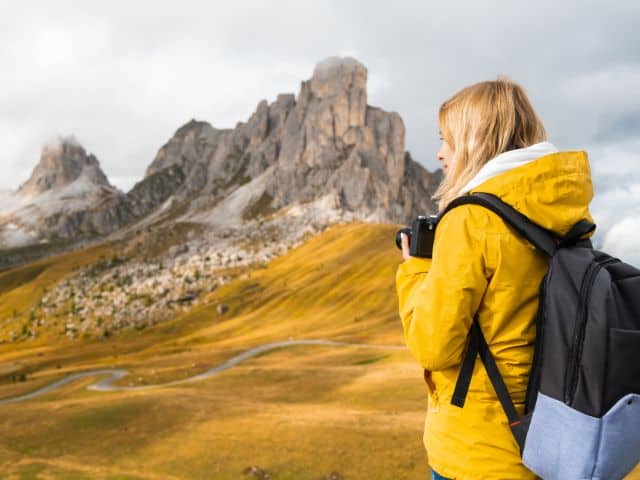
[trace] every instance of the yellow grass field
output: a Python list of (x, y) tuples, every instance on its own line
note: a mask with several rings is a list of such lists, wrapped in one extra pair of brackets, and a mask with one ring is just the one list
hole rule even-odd
[[(407, 351), (343, 346), (303, 345), (268, 351), (202, 381), (138, 391), (100, 392), (85, 389), (99, 378), (83, 378), (38, 398), (0, 406), (0, 479), (255, 479), (302, 480), (341, 479), (427, 479), (429, 470), (421, 439), (427, 399), (420, 368)], [(175, 318), (143, 331), (134, 330), (103, 339), (68, 339), (53, 332), (33, 340), (0, 345), (0, 398), (26, 393), (71, 373), (100, 368), (123, 368), (131, 371), (118, 385), (145, 385), (162, 383), (198, 374), (253, 346), (280, 340), (320, 339), (369, 344), (403, 345), (402, 328), (398, 318), (394, 279), (401, 256), (393, 241), (398, 225), (338, 224), (260, 269), (243, 271), (235, 280), (209, 293), (204, 303)], [(0, 332), (7, 331), (17, 310), (19, 316), (36, 304), (44, 291), (79, 267), (93, 262), (114, 248), (106, 245), (37, 262), (0, 274)], [(27, 372), (26, 382), (12, 382), (11, 375)], [(230, 307), (223, 316), (215, 310), (220, 302)], [(640, 479), (638, 468), (628, 479)], [(250, 467), (260, 467), (258, 473), (249, 473)]]

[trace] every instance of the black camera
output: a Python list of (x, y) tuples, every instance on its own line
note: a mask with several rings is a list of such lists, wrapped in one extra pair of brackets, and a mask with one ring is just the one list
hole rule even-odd
[(430, 216), (418, 216), (414, 221), (411, 227), (406, 227), (399, 230), (396, 234), (395, 242), (398, 248), (402, 250), (401, 237), (401, 233), (405, 233), (408, 236), (410, 249), (410, 255), (415, 257), (432, 258), (432, 252), (438, 216), (432, 215)]

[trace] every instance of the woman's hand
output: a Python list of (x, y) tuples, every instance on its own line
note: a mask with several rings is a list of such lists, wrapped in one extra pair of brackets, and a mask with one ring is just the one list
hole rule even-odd
[(411, 257), (410, 252), (409, 241), (408, 237), (405, 233), (401, 233), (401, 237), (402, 255), (405, 260)]

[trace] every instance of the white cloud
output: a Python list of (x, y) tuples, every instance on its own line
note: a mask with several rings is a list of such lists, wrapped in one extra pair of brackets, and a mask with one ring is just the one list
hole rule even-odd
[(618, 256), (624, 261), (640, 266), (639, 258), (640, 252), (640, 213), (640, 184), (627, 188), (617, 188), (595, 197), (591, 207), (592, 214), (597, 227), (593, 240), (594, 248), (604, 251), (614, 256)]
[(568, 99), (580, 103), (585, 103), (591, 106), (595, 103), (613, 108), (624, 108), (631, 104), (640, 102), (640, 90), (638, 86), (640, 82), (640, 64), (625, 63), (604, 68), (599, 68), (591, 72), (577, 74), (566, 79), (562, 84), (562, 90)]
[(604, 238), (603, 250), (610, 254), (619, 258), (625, 262), (640, 268), (640, 213), (634, 217), (628, 217), (617, 223), (607, 232)]
[(588, 153), (593, 175), (596, 177), (602, 177), (606, 182), (603, 186), (604, 188), (620, 186), (620, 182), (627, 184), (634, 180), (640, 181), (640, 138), (631, 138), (631, 140), (600, 144), (585, 147)]
[(602, 147), (594, 147), (590, 150), (594, 155), (590, 154), (595, 194), (590, 208), (598, 228), (594, 237), (594, 246), (620, 258), (624, 261), (640, 266), (640, 152), (638, 143), (633, 141), (626, 144), (609, 145)]

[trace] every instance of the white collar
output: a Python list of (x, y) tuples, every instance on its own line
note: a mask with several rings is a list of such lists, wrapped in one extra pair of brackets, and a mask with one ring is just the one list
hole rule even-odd
[(541, 157), (559, 151), (551, 142), (541, 142), (527, 147), (503, 152), (487, 162), (469, 182), (459, 191), (459, 195), (463, 194), (478, 186), (487, 180), (507, 171), (524, 165)]

